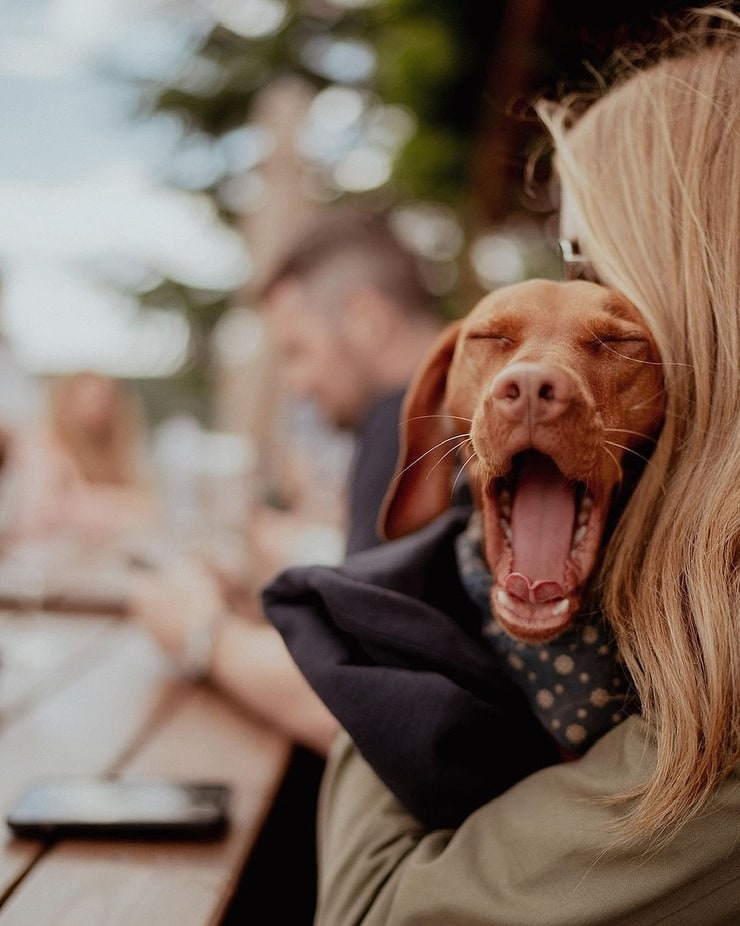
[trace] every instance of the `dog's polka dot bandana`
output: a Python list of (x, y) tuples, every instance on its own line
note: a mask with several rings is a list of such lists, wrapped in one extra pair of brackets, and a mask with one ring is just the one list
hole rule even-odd
[(480, 514), (475, 511), (466, 529), (456, 540), (456, 554), (462, 582), (469, 596), (483, 614), (482, 632), (497, 657), (503, 671), (525, 692), (535, 713), (554, 737), (568, 752), (581, 754), (602, 735), (638, 708), (627, 674), (619, 659), (615, 642), (602, 616), (598, 614), (583, 619), (548, 643), (528, 644), (512, 639), (501, 627), (491, 609), (490, 595), (492, 577), (482, 553), (482, 531)]

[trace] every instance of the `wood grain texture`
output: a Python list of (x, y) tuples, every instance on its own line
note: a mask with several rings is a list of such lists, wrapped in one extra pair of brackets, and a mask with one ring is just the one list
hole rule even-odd
[(283, 777), (291, 745), (209, 689), (182, 682), (172, 675), (169, 665), (137, 628), (124, 622), (102, 622), (90, 638), (71, 619), (58, 617), (59, 622), (70, 620), (71, 636), (78, 633), (76, 673), (69, 679), (69, 660), (76, 647), (68, 640), (69, 654), (57, 662), (57, 674), (67, 665), (67, 677), (41, 688), (37, 702), (0, 734), (0, 808), (7, 809), (28, 778), (54, 774), (106, 773), (221, 779), (232, 784), (231, 826), (223, 839), (211, 843), (63, 841), (46, 850), (39, 842), (7, 838), (0, 846), (0, 889), (7, 898), (0, 908), (0, 925), (117, 924), (199, 926), (218, 923)]

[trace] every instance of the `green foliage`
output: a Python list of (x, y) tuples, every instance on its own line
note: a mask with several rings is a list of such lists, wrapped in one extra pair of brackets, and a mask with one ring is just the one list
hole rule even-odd
[(403, 21), (390, 22), (377, 30), (374, 43), (378, 59), (375, 81), (377, 92), (386, 102), (397, 103), (409, 108), (423, 127), (428, 118), (435, 119), (440, 110), (439, 100), (446, 95), (446, 88), (460, 67), (461, 51), (453, 36), (441, 22), (426, 16)]
[(394, 182), (398, 195), (403, 198), (439, 201), (456, 206), (467, 186), (466, 168), (470, 142), (446, 129), (425, 124), (420, 126), (401, 152), (395, 164)]

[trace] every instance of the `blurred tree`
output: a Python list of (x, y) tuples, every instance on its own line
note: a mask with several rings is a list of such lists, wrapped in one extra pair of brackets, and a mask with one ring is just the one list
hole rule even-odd
[[(182, 157), (173, 165), (171, 182), (211, 194), (226, 221), (240, 223), (240, 215), (257, 212), (262, 202), (259, 168), (271, 151), (271, 139), (250, 122), (256, 94), (285, 75), (297, 75), (319, 95), (306, 124), (296, 126), (299, 149), (309, 167), (313, 196), (320, 201), (348, 196), (383, 205), (423, 201), (451, 206), (469, 245), (479, 232), (522, 215), (541, 225), (552, 206), (542, 190), (524, 190), (524, 166), (541, 136), (529, 104), (539, 93), (593, 84), (593, 69), (601, 69), (615, 45), (650, 37), (657, 17), (685, 6), (668, 0), (605, 0), (601, 3), (546, 0), (256, 0), (192, 0), (176, 4), (177, 20), (191, 16), (197, 38), (181, 64), (166, 80), (142, 81), (142, 111), (177, 118), (183, 130)], [(226, 302), (203, 302), (180, 293), (200, 328), (208, 328)], [(477, 285), (468, 266), (468, 276), (461, 279), (468, 292)]]
[[(395, 160), (391, 196), (441, 200), (456, 205), (482, 171), (473, 171), (475, 145), (498, 132), (511, 134), (507, 121), (526, 126), (526, 104), (537, 92), (591, 80), (591, 68), (600, 68), (616, 44), (649, 36), (657, 16), (686, 6), (669, 0), (605, 0), (601, 3), (536, 0), (378, 0), (212, 0), (210, 4), (191, 3), (193, 16), (206, 5), (212, 17), (195, 51), (166, 84), (152, 82), (143, 89), (148, 112), (176, 114), (187, 134), (217, 141), (248, 124), (254, 94), (285, 72), (301, 76), (318, 90), (337, 85), (377, 96), (383, 103), (398, 106), (413, 117), (414, 128)], [(499, 142), (497, 161), (521, 167), (520, 136), (510, 152)], [(227, 198), (220, 195), (224, 172), (208, 186), (227, 215), (233, 210)], [(493, 214), (510, 204), (502, 190), (486, 209)], [(178, 6), (178, 16), (187, 15), (187, 7)]]
[[(299, 75), (319, 91), (331, 87), (350, 88), (360, 94), (368, 111), (378, 100), (408, 115), (411, 125), (390, 181), (392, 198), (436, 199), (456, 205), (468, 182), (467, 165), (480, 105), (480, 91), (492, 46), (508, 4), (504, 0), (482, 3), (477, 0), (371, 0), (245, 0), (241, 3), (212, 3), (216, 19), (204, 35), (197, 50), (167, 84), (152, 82), (144, 87), (144, 104), (147, 112), (175, 114), (189, 136), (216, 141), (247, 125), (256, 92), (285, 73)], [(221, 173), (207, 186), (226, 216), (235, 211)], [(362, 142), (360, 126), (354, 125), (354, 141)]]

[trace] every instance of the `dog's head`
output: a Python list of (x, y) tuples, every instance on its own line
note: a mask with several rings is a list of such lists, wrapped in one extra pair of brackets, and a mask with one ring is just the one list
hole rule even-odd
[(395, 477), (387, 494), (379, 525), (389, 540), (417, 530), (449, 506), (454, 469), (461, 463), (483, 516), (485, 556), (493, 577), (491, 610), (510, 635), (527, 642), (545, 641), (559, 635), (572, 621), (597, 562), (612, 499), (633, 459), (639, 463), (661, 426), (664, 409), (663, 382), (657, 349), (636, 308), (621, 294), (592, 283), (533, 280), (495, 291), (481, 300), (466, 318), (447, 327), (410, 384), (402, 414), (402, 446)]

